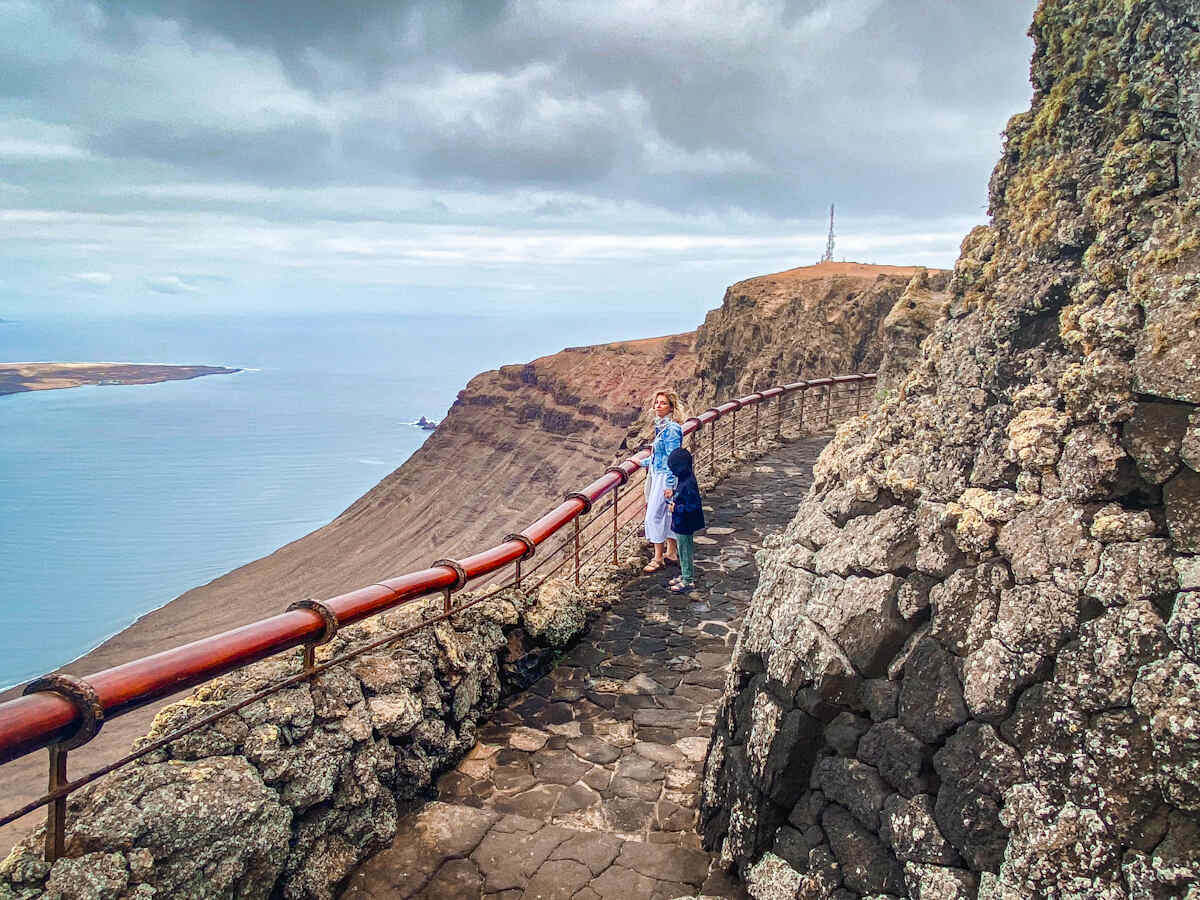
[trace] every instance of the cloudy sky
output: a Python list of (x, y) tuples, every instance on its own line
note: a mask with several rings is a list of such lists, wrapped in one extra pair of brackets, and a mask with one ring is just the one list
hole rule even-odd
[(1035, 0), (206, 0), (0, 0), (0, 313), (151, 310), (493, 308), (591, 302), (629, 311), (647, 303), (703, 312), (737, 279), (814, 262), (823, 250), (829, 203), (837, 203), (837, 257), (878, 263), (951, 265), (965, 230), (986, 220), (986, 184), (1007, 118), (1029, 104), (1027, 29)]

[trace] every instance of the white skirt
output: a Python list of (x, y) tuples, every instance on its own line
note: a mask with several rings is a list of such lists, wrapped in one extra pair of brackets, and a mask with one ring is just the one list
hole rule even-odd
[(647, 508), (645, 518), (645, 533), (647, 540), (653, 543), (661, 543), (669, 538), (673, 539), (677, 537), (671, 529), (671, 515), (664, 492), (669, 474), (648, 472), (647, 483)]

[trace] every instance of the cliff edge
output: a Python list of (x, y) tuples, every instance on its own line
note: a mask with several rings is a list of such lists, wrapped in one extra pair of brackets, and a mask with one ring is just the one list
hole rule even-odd
[(1043, 0), (1033, 20), (1032, 109), (1011, 119), (990, 187), (991, 224), (967, 235), (938, 321), (912, 369), (878, 410), (843, 427), (817, 463), (815, 484), (790, 526), (760, 555), (761, 580), (739, 639), (704, 776), (704, 834), (746, 876), (757, 897), (1079, 898), (1193, 897), (1200, 874), (1200, 594), (1180, 590), (1200, 583), (1200, 66), (1200, 4), (1192, 0)]

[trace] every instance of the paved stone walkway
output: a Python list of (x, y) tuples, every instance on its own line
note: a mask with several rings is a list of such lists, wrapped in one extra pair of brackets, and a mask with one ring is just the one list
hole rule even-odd
[(516, 900), (523, 898), (590, 900), (661, 900), (698, 896), (741, 898), (746, 895), (701, 848), (695, 828), (701, 770), (737, 630), (758, 578), (754, 555), (766, 534), (784, 527), (811, 482), (811, 466), (828, 437), (788, 443), (729, 476), (705, 498), (708, 529), (696, 538), (697, 590), (677, 597), (664, 589), (675, 569), (630, 581), (613, 604), (547, 676), (526, 691), (510, 698), (481, 732), (475, 749), (438, 783), (438, 799), (404, 816), (394, 844), (363, 864), (351, 877), (343, 897)]

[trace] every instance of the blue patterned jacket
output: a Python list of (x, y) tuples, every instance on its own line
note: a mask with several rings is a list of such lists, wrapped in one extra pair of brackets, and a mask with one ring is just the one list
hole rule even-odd
[(672, 451), (682, 446), (682, 426), (672, 419), (664, 417), (654, 419), (654, 438), (651, 458), (641, 461), (640, 465), (651, 473), (667, 473), (666, 487), (673, 490), (677, 482), (676, 476), (670, 471), (667, 461)]

